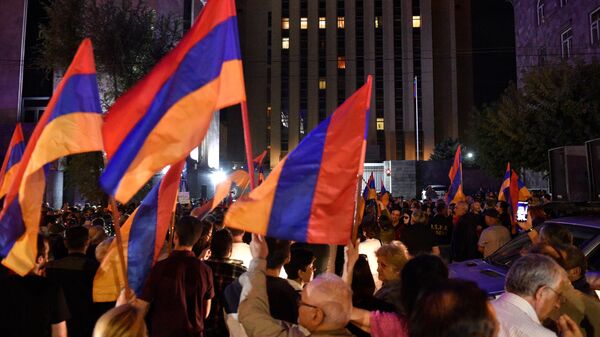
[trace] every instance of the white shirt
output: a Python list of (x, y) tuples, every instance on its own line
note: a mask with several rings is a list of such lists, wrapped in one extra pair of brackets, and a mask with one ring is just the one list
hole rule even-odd
[(500, 324), (500, 329), (498, 337), (556, 337), (557, 335), (552, 331), (542, 326), (538, 317), (533, 307), (524, 299), (517, 295), (507, 292), (491, 303), (495, 309), (497, 318)]
[(288, 282), (292, 288), (294, 288), (295, 291), (300, 292), (303, 290), (302, 285), (296, 281), (292, 279), (287, 279)]
[(230, 259), (241, 260), (244, 267), (249, 268), (252, 257), (249, 245), (243, 242), (234, 242), (232, 246), (232, 253)]
[(378, 277), (377, 267), (378, 269), (377, 258), (374, 251), (381, 247), (381, 242), (376, 239), (367, 239), (359, 244), (359, 254), (366, 254), (367, 258), (372, 275), (376, 285), (376, 289), (379, 289), (381, 286), (381, 282)]

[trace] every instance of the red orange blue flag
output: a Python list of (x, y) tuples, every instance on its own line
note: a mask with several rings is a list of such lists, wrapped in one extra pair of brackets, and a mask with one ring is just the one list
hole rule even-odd
[(345, 101), (333, 114), (322, 122), (302, 140), (294, 150), (275, 167), (265, 181), (245, 198), (234, 203), (226, 214), (224, 222), (226, 226), (273, 237), (311, 243), (346, 244), (350, 238), (354, 215), (359, 177), (361, 177), (364, 163), (365, 137), (370, 100), (372, 79), (370, 75), (366, 84)]
[(55, 91), (44, 113), (38, 123), (25, 149), (20, 166), (6, 196), (5, 207), (0, 214), (0, 256), (4, 265), (21, 275), (27, 274), (34, 266), (35, 262), (37, 237), (45, 188), (45, 166), (62, 157), (72, 154), (103, 150), (101, 133), (102, 123), (102, 113), (98, 90), (92, 44), (89, 39), (84, 39), (79, 48), (72, 62)]
[(267, 150), (265, 150), (253, 160), (255, 169), (256, 170), (258, 171), (257, 183), (257, 187), (260, 183), (261, 185), (265, 178), (264, 174), (263, 161), (267, 154)]
[(512, 233), (516, 234), (516, 221), (518, 201), (524, 201), (530, 198), (531, 194), (524, 184), (519, 178), (516, 172), (510, 168), (510, 163), (508, 163), (498, 197), (498, 200), (507, 202), (508, 206), (508, 212), (511, 216)]
[(121, 202), (126, 202), (156, 173), (165, 167), (185, 159), (192, 149), (198, 146), (206, 134), (214, 111), (242, 102), (246, 99), (239, 42), (236, 12), (234, 0), (209, 1), (194, 24), (178, 45), (143, 79), (117, 101), (108, 112), (103, 130), (104, 143), (109, 162), (99, 181), (104, 190)]
[(363, 199), (367, 200), (372, 199), (376, 199), (376, 189), (374, 177), (373, 172), (371, 172), (371, 173), (363, 191)]
[[(185, 162), (183, 161), (172, 166), (159, 184), (156, 184), (121, 228), (123, 247), (127, 269), (127, 276), (130, 287), (140, 297), (146, 279), (160, 252), (164, 245), (167, 232), (170, 225), (175, 207), (182, 170)], [(124, 283), (124, 278), (120, 268), (116, 240), (113, 241), (94, 278), (93, 297), (95, 302), (102, 302), (115, 301)]]
[(2, 166), (0, 169), (0, 198), (3, 198), (7, 193), (9, 188), (17, 173), (25, 148), (25, 143), (22, 128), (20, 123), (17, 123), (9, 144)]
[(465, 201), (465, 196), (463, 192), (462, 171), (462, 166), (461, 145), (459, 144), (456, 151), (454, 161), (449, 173), (450, 182), (450, 186), (446, 196), (446, 203), (449, 204), (456, 203), (459, 201)]
[[(503, 183), (500, 189), (498, 196), (498, 200), (503, 201), (507, 201), (507, 198), (505, 196), (505, 188), (510, 181), (509, 176), (511, 176), (510, 172), (517, 177), (518, 197), (518, 201), (525, 201), (531, 198), (531, 194), (523, 181), (518, 177), (517, 173), (513, 170), (509, 171), (511, 172), (506, 171), (503, 179)], [(511, 164), (509, 162), (508, 166)]]
[(388, 192), (384, 185), (383, 179), (382, 178), (381, 183), (380, 194), (382, 195), (386, 193), (388, 193)]

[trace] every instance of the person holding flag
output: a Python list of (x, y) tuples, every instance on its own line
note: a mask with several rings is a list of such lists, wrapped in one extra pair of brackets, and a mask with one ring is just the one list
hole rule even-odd
[[(140, 296), (148, 275), (152, 267), (156, 262), (165, 242), (165, 238), (173, 220), (173, 217), (184, 161), (172, 166), (159, 183), (154, 186), (150, 192), (146, 195), (141, 204), (128, 218), (121, 228), (125, 261), (127, 268), (127, 282), (136, 295)], [(121, 287), (125, 284), (125, 278), (118, 267), (119, 261), (117, 250), (117, 242), (113, 241), (94, 278), (93, 297), (95, 302), (109, 302), (117, 300)]]

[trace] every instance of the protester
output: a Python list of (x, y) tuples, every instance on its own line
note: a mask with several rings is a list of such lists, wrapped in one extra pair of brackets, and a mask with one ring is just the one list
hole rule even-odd
[(233, 243), (232, 248), (231, 259), (238, 260), (242, 261), (242, 265), (248, 269), (251, 259), (251, 255), (249, 245), (243, 241), (244, 231), (239, 229), (229, 228), (230, 231), (233, 237)]
[(459, 201), (456, 205), (454, 210), (455, 214), (453, 219), (454, 227), (452, 235), (451, 248), (451, 257), (452, 261), (460, 262), (465, 260), (479, 258), (481, 255), (478, 250), (477, 223), (477, 218), (474, 214), (468, 213), (468, 204), (463, 201)]
[(147, 337), (148, 335), (147, 328), (144, 319), (143, 310), (132, 304), (123, 304), (108, 311), (99, 318), (94, 329), (92, 337)]
[[(284, 264), (288, 263), (290, 258), (290, 241), (270, 238), (265, 238), (269, 249), (266, 258), (267, 263), (266, 268), (266, 273), (267, 277), (266, 281), (267, 297), (269, 304), (270, 313), (275, 319), (285, 321), (294, 324), (298, 322), (298, 313), (296, 306), (299, 295), (289, 283), (286, 279), (279, 277)], [(234, 282), (225, 289), (226, 314), (238, 313), (238, 307), (242, 293), (242, 284), (239, 282)]]
[(47, 240), (42, 236), (38, 234), (37, 243), (37, 252), (34, 269), (28, 274), (23, 277), (14, 274), (0, 280), (0, 334), (4, 337), (44, 337), (48, 336), (55, 337), (67, 337), (67, 326), (66, 322), (71, 316), (61, 287), (55, 282), (42, 276), (45, 267), (48, 260), (48, 254), (49, 246)]
[(93, 282), (99, 263), (94, 259), (88, 258), (85, 254), (89, 243), (88, 230), (81, 226), (75, 226), (67, 228), (66, 233), (65, 245), (68, 250), (68, 256), (48, 263), (46, 273), (48, 277), (60, 285), (64, 292), (71, 316), (67, 323), (68, 330), (71, 337), (89, 337), (92, 333), (94, 325), (99, 315), (98, 310), (93, 302), (92, 295)]
[(378, 268), (378, 277), (382, 282), (382, 286), (374, 295), (376, 298), (394, 306), (397, 312), (401, 312), (400, 294), (401, 288), (400, 276), (403, 268), (408, 261), (408, 257), (405, 251), (397, 245), (391, 244), (387, 244), (381, 246), (376, 252)]
[[(387, 312), (376, 309), (359, 308), (355, 307), (352, 311), (351, 322), (365, 331), (370, 332), (373, 337), (399, 337), (408, 336), (408, 319), (412, 314), (417, 301), (419, 299), (431, 289), (438, 287), (448, 280), (448, 269), (440, 258), (432, 255), (420, 255), (409, 261), (403, 269), (401, 278), (401, 302), (402, 312)], [(347, 260), (350, 266), (353, 260), (350, 256)], [(356, 280), (352, 279), (353, 285)]]
[(287, 281), (293, 287), (295, 291), (300, 292), (306, 284), (312, 280), (314, 273), (314, 261), (316, 259), (311, 251), (301, 248), (291, 249), (290, 261), (283, 266), (288, 276)]
[(501, 224), (498, 212), (494, 209), (489, 209), (484, 212), (485, 223), (488, 227), (480, 235), (478, 243), (478, 250), (482, 253), (484, 258), (489, 256), (495, 252), (506, 243), (510, 241), (510, 233), (508, 229)]
[(410, 337), (455, 337), (462, 336), (493, 337), (497, 336), (497, 323), (494, 313), (490, 308), (486, 293), (477, 287), (474, 282), (454, 279), (441, 284), (437, 287), (429, 290), (417, 304), (410, 318), (409, 325)]
[(350, 288), (338, 277), (332, 274), (325, 273), (320, 275), (312, 281), (303, 289), (300, 301), (298, 303), (298, 323), (304, 330), (295, 325), (274, 319), (269, 312), (269, 302), (266, 290), (266, 276), (268, 248), (265, 240), (255, 235), (251, 243), (251, 247), (253, 258), (249, 272), (243, 275), (240, 280), (244, 288), (239, 308), (239, 319), (249, 336), (274, 337), (303, 337), (308, 335), (303, 331), (308, 330), (310, 336), (351, 336), (351, 333), (344, 328), (349, 321), (352, 307), (352, 297)]
[(213, 275), (213, 283), (215, 296), (211, 304), (211, 311), (205, 323), (206, 336), (222, 337), (221, 336), (227, 337), (228, 334), (223, 313), (223, 293), (226, 287), (233, 282), (238, 279), (240, 275), (246, 271), (245, 267), (241, 265), (241, 261), (230, 259), (232, 251), (233, 238), (228, 229), (223, 229), (215, 232), (210, 243), (211, 257), (204, 262), (211, 268)]
[(429, 224), (427, 215), (422, 210), (416, 210), (412, 213), (411, 220), (411, 225), (405, 227), (401, 237), (402, 237), (402, 241), (406, 246), (411, 256), (415, 256), (423, 253), (427, 254), (432, 253), (439, 256), (440, 252), (439, 248), (436, 244), (434, 234)]
[(174, 239), (175, 248), (168, 258), (155, 264), (150, 273), (140, 297), (142, 307), (147, 310), (150, 322), (150, 337), (156, 337), (195, 336), (200, 337), (204, 336), (204, 319), (210, 314), (211, 300), (214, 296), (213, 277), (211, 269), (204, 263), (195, 257), (192, 248), (201, 236), (203, 229), (200, 220), (190, 216), (185, 216), (176, 221)]
[[(505, 285), (506, 292), (492, 303), (496, 311), (500, 327), (499, 337), (526, 336), (552, 337), (557, 336), (554, 332), (542, 326), (540, 322), (549, 316), (551, 312), (560, 306), (565, 283), (568, 282), (566, 272), (553, 260), (549, 257), (537, 254), (527, 254), (513, 263), (506, 276)], [(561, 329), (574, 333), (568, 326), (562, 325)], [(573, 321), (566, 316), (561, 316), (561, 320), (568, 322)]]
[[(543, 323), (547, 327), (553, 328), (558, 318), (564, 314), (573, 320), (582, 329), (582, 333), (587, 336), (595, 336), (600, 334), (600, 303), (596, 296), (592, 297), (574, 288), (571, 284), (567, 282), (562, 290), (561, 297), (561, 305), (551, 312)], [(555, 246), (545, 243), (539, 243), (529, 248), (529, 253), (536, 253), (545, 255), (553, 259), (562, 267), (567, 271), (568, 281), (571, 281), (570, 272), (571, 270), (567, 268), (566, 259), (568, 246), (562, 245)]]

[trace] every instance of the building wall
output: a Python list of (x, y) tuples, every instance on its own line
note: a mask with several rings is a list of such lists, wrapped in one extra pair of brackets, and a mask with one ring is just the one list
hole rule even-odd
[[(592, 42), (590, 30), (590, 14), (596, 10), (600, 9), (600, 3), (596, 0), (513, 0), (515, 20), (516, 53), (517, 65), (517, 80), (521, 83), (524, 73), (546, 62), (557, 62), (563, 59), (561, 44), (561, 34), (570, 28), (572, 32), (572, 42), (571, 59), (578, 59), (589, 62), (600, 57), (600, 41)], [(543, 4), (543, 19), (538, 23), (538, 4)]]
[(20, 79), (22, 75), (22, 64), (24, 56), (22, 45), (24, 44), (23, 37), (23, 24), (26, 19), (26, 0), (2, 0), (0, 3), (0, 107), (0, 123), (12, 123), (16, 122), (20, 99)]
[[(263, 142), (270, 151), (270, 166), (276, 165), (282, 157), (295, 147), (304, 136), (364, 83), (368, 74), (375, 75), (368, 136), (367, 160), (376, 162), (385, 160), (416, 159), (416, 127), (419, 132), (419, 159), (427, 159), (438, 141), (449, 136), (458, 137), (457, 92), (456, 37), (454, 33), (454, 1), (439, 5), (437, 1), (427, 0), (319, 0), (287, 0), (263, 2), (261, 7), (251, 0), (238, 0), (238, 6), (242, 51), (247, 68), (245, 72), (247, 84), (254, 143)], [(419, 99), (418, 103), (419, 125), (416, 126), (414, 89), (413, 80), (416, 75), (418, 80)], [(421, 27), (413, 27), (413, 16), (421, 16)], [(441, 89), (433, 86), (438, 78), (446, 81)], [(384, 130), (377, 130), (377, 121), (383, 121)], [(442, 48), (444, 56), (437, 59), (438, 48)], [(343, 26), (338, 27), (338, 18), (343, 19)], [(466, 96), (470, 106), (472, 94)], [(261, 143), (254, 151), (260, 152)], [(267, 137), (259, 136), (264, 131)]]

